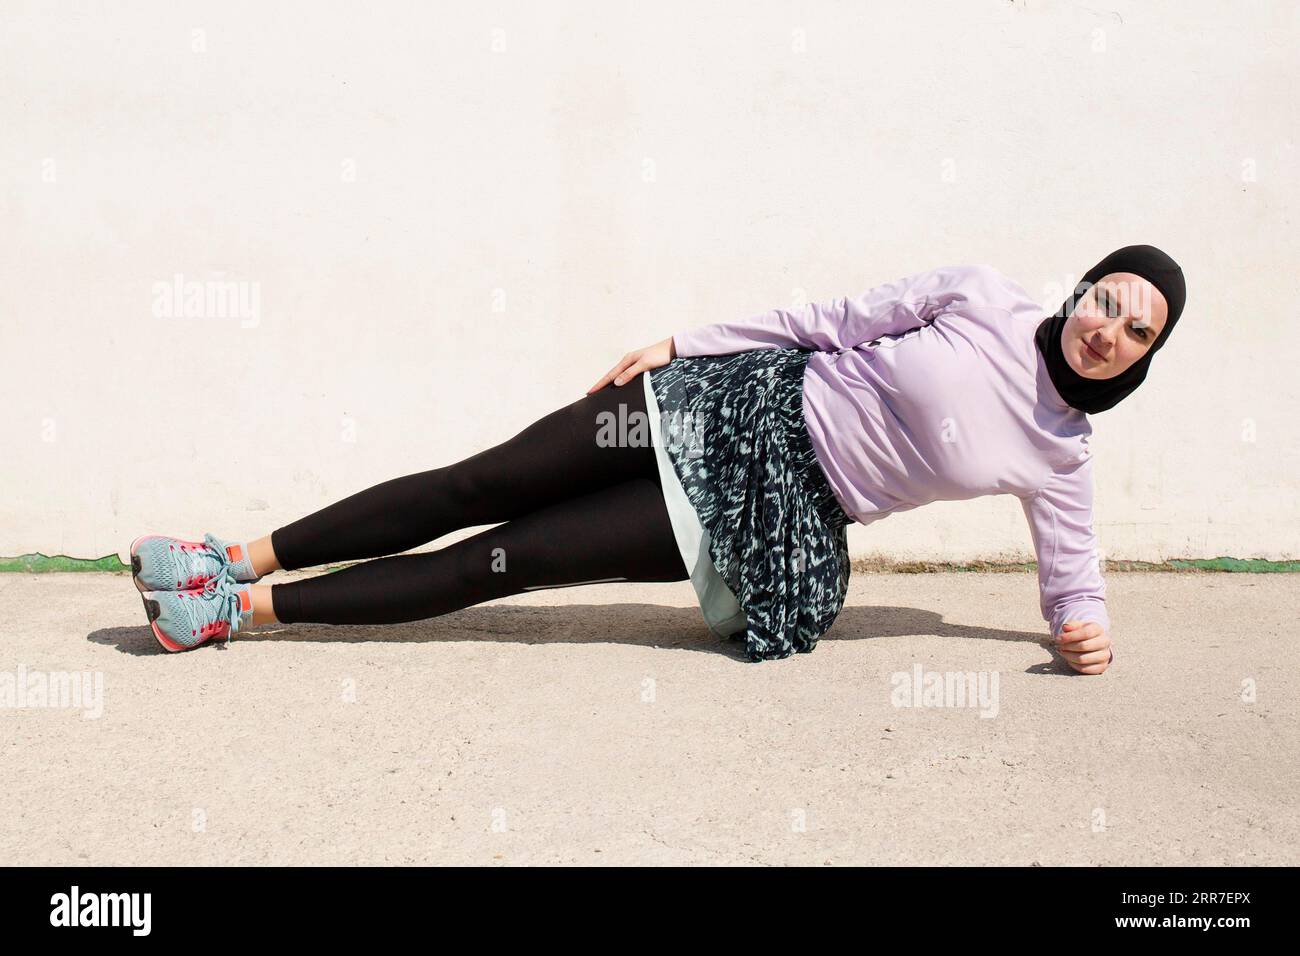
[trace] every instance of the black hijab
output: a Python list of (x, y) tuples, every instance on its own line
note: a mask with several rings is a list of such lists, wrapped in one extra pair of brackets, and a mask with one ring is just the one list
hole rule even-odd
[[(1169, 337), (1184, 307), (1186, 290), (1182, 269), (1166, 253), (1151, 245), (1130, 245), (1112, 252), (1086, 273), (1076, 286), (1075, 291), (1055, 314), (1044, 319), (1035, 332), (1036, 345), (1043, 355), (1052, 382), (1067, 404), (1086, 413), (1095, 413), (1111, 408), (1139, 386), (1144, 379), (1153, 356)], [(1107, 379), (1091, 379), (1078, 374), (1069, 364), (1061, 347), (1062, 329), (1077, 303), (1099, 279), (1108, 274), (1121, 272), (1135, 274), (1151, 282), (1163, 294), (1168, 306), (1168, 316), (1160, 334), (1142, 357), (1122, 373)]]

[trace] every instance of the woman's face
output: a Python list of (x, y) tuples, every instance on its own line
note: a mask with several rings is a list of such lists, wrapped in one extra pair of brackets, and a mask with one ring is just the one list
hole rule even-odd
[(1063, 327), (1061, 345), (1070, 367), (1081, 376), (1093, 379), (1107, 379), (1121, 374), (1146, 353), (1162, 331), (1167, 318), (1167, 303), (1161, 292), (1147, 280), (1134, 274), (1121, 272), (1104, 275), (1078, 302)]

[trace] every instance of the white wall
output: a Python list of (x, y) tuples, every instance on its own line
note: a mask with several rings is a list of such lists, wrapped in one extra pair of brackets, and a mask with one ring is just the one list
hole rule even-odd
[[(1099, 535), (1109, 558), (1300, 557), (1296, 361), (1297, 60), (1297, 3), (1135, 2), (724, 3), (225, 3), (12, 3), (0, 8), (0, 456), (0, 553), (119, 554), (142, 531), (252, 537), (377, 481), (458, 460), (575, 398), (622, 353), (683, 328), (811, 299), (830, 299), (945, 262), (992, 262), (1054, 308), (1059, 288), (1119, 244), (1153, 242), (1181, 261), (1189, 281), (1189, 308), (1142, 390), (1095, 422)], [(1014, 497), (932, 505), (853, 532), (854, 553), (948, 560), (1029, 556), (1029, 535)], [(155, 285), (175, 277), (239, 282), (258, 295), (258, 319), (155, 317)]]

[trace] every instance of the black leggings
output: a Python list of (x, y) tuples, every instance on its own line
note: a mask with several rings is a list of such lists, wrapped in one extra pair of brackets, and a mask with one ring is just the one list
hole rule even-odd
[[(679, 581), (687, 578), (662, 496), (654, 450), (650, 442), (641, 374), (619, 388), (611, 385), (541, 419), (510, 440), (453, 465), (390, 480), (360, 492), (272, 532), (272, 544), (282, 568), (293, 569), (356, 559), (380, 558), (311, 579), (272, 586), (276, 617), (284, 623), (381, 624), (423, 619), (527, 590), (611, 581)], [(411, 555), (397, 554), (456, 530), (489, 524), (497, 526), (435, 551)]]

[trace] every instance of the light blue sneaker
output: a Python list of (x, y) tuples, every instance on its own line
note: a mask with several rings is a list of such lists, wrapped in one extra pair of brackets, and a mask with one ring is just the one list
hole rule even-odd
[(147, 535), (134, 540), (130, 549), (133, 578), (140, 592), (172, 590), (178, 591), (202, 587), (218, 577), (228, 568), (231, 577), (237, 582), (254, 582), (260, 579), (253, 571), (246, 544), (226, 542), (207, 533), (202, 543), (159, 535)]
[(250, 585), (237, 583), (224, 573), (210, 581), (205, 587), (179, 591), (149, 591), (142, 593), (151, 628), (158, 642), (169, 652), (177, 652), (193, 648), (213, 639), (230, 639), (253, 615)]

